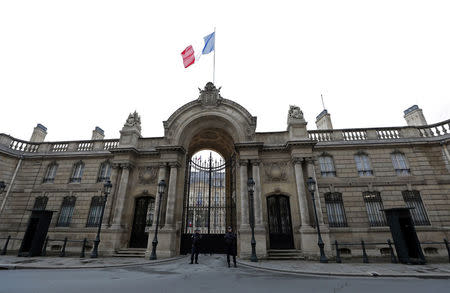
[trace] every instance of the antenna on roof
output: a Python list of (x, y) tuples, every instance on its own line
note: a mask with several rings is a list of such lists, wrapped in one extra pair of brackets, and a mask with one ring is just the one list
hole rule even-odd
[(324, 111), (326, 109), (324, 103), (323, 96), (321, 93), (321, 99)]

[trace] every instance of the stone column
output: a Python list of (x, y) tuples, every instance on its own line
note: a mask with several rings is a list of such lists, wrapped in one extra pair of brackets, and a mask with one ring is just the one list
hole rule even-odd
[[(155, 214), (154, 212), (155, 220), (156, 220), (158, 209), (159, 202), (158, 185), (161, 180), (165, 180), (166, 178), (166, 171), (167, 165), (166, 163), (162, 163), (159, 165), (159, 169), (157, 183), (157, 187), (155, 195)], [(161, 218), (163, 213), (162, 212), (163, 207), (161, 204), (160, 217), (160, 225), (162, 221), (162, 219)], [(163, 204), (163, 203), (164, 202), (160, 203)]]
[(248, 199), (247, 180), (248, 182), (247, 165), (248, 164), (247, 160), (241, 160), (239, 161), (240, 167), (240, 197), (241, 213), (241, 217), (240, 222), (241, 230), (244, 229), (249, 229), (249, 213), (248, 209), (249, 205), (248, 203)]
[(131, 164), (120, 164), (120, 166), (122, 170), (122, 172), (117, 193), (116, 198), (116, 205), (113, 219), (111, 227), (115, 229), (118, 229), (122, 227), (122, 216), (124, 208), (127, 188), (129, 176), (129, 172), (131, 168)]
[(252, 170), (253, 178), (255, 182), (254, 202), (255, 214), (255, 227), (261, 227), (263, 226), (262, 215), (262, 196), (261, 192), (262, 188), (261, 185), (260, 172), (259, 163), (260, 165), (260, 160), (252, 160), (251, 162), (252, 166)]
[(174, 222), (175, 214), (174, 216), (175, 210), (176, 191), (177, 181), (177, 170), (178, 172), (179, 163), (177, 162), (171, 162), (170, 164), (169, 162), (170, 170), (169, 181), (167, 195), (167, 201), (166, 212), (165, 225), (168, 227), (173, 227), (175, 223)]
[(301, 222), (301, 226), (304, 227), (310, 226), (310, 221), (306, 190), (302, 166), (302, 158), (294, 158), (292, 161), (294, 165), (295, 176), (297, 193)]
[(321, 205), (320, 194), (318, 186), (318, 183), (315, 172), (314, 160), (312, 158), (308, 158), (307, 161), (308, 173), (308, 177), (312, 177), (315, 180), (316, 184), (315, 199), (317, 212), (319, 220), (319, 225), (324, 225), (323, 216)]

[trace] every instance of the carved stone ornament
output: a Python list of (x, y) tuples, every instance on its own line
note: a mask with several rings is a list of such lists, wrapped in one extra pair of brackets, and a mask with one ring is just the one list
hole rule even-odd
[(208, 82), (203, 90), (199, 88), (200, 94), (198, 101), (202, 103), (203, 105), (208, 106), (218, 106), (221, 102), (223, 98), (220, 96), (220, 92), (221, 86), (218, 90), (212, 82)]
[(152, 184), (156, 183), (158, 174), (158, 169), (155, 167), (143, 167), (139, 168), (139, 184)]
[(265, 179), (269, 182), (278, 182), (287, 181), (287, 162), (273, 162), (271, 163), (264, 163)]
[(288, 120), (289, 118), (296, 119), (304, 119), (303, 114), (303, 113), (300, 109), (300, 107), (294, 105), (290, 105), (290, 108), (288, 114)]
[(134, 113), (130, 113), (128, 117), (124, 126), (127, 127), (136, 127), (140, 132), (141, 128), (141, 121), (140, 117), (136, 111)]

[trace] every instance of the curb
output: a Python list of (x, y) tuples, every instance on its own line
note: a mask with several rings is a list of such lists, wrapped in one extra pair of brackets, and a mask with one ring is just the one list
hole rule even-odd
[(374, 278), (410, 278), (433, 279), (450, 279), (450, 274), (386, 274), (375, 272), (366, 272), (365, 274), (359, 273), (349, 273), (327, 272), (322, 272), (302, 271), (298, 270), (294, 271), (256, 266), (238, 261), (237, 263), (245, 267), (250, 268), (256, 269), (264, 271), (273, 272), (303, 276), (309, 276), (332, 277), (345, 277)]
[(143, 266), (150, 265), (148, 266), (156, 265), (164, 263), (173, 262), (181, 259), (186, 256), (181, 257), (177, 257), (158, 260), (145, 263), (135, 263), (119, 264), (109, 265), (105, 264), (101, 265), (94, 265), (88, 266), (90, 265), (82, 266), (79, 265), (75, 266), (47, 266), (31, 265), (9, 264), (0, 264), (0, 270), (6, 270), (29, 269), (88, 269), (111, 268), (127, 267), (138, 266)]

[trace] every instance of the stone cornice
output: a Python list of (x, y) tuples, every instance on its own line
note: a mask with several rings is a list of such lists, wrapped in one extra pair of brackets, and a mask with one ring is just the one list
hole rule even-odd
[(159, 146), (155, 147), (156, 151), (157, 151), (160, 153), (171, 153), (175, 152), (181, 154), (185, 154), (186, 152), (185, 148), (182, 146), (174, 146), (167, 145), (163, 146)]
[(238, 151), (242, 149), (252, 149), (256, 148), (259, 150), (261, 150), (263, 147), (264, 143), (262, 142), (247, 142), (243, 143), (235, 143), (235, 149)]

